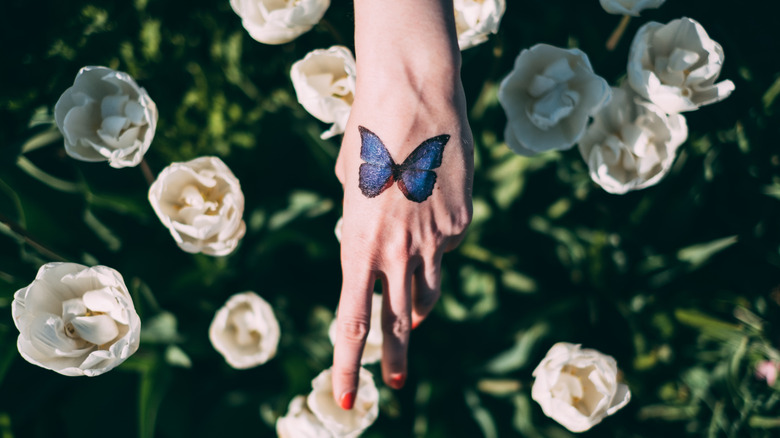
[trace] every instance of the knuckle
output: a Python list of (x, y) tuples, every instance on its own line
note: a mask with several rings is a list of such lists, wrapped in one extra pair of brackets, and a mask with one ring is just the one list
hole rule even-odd
[(390, 334), (395, 338), (405, 340), (410, 331), (411, 325), (410, 317), (402, 316), (392, 316), (383, 320), (383, 332)]
[(408, 233), (404, 233), (406, 234), (391, 240), (385, 244), (385, 255), (389, 261), (406, 261), (410, 256), (411, 248), (412, 244), (411, 239)]
[(452, 226), (451, 231), (451, 235), (457, 235), (461, 234), (466, 231), (471, 222), (472, 218), (472, 210), (465, 206), (456, 210), (451, 213), (451, 221)]
[(370, 327), (368, 321), (353, 319), (349, 319), (345, 320), (339, 320), (338, 327), (338, 334), (349, 343), (358, 344), (362, 344), (366, 341)]

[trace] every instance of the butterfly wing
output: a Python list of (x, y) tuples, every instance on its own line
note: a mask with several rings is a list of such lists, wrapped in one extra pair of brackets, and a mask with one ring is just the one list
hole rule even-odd
[(438, 168), (441, 164), (444, 147), (451, 136), (445, 134), (433, 137), (425, 141), (412, 152), (400, 166), (400, 176), (399, 187), (408, 200), (420, 203), (427, 199), (432, 193), (436, 180), (436, 174), (432, 169)]
[(359, 186), (364, 196), (371, 198), (378, 196), (380, 194), (394, 182), (392, 175), (392, 166), (384, 166), (368, 163), (362, 163), (359, 168)]
[(407, 199), (419, 203), (425, 201), (432, 193), (437, 177), (436, 173), (430, 170), (406, 169), (401, 172), (401, 176), (398, 182), (398, 186)]
[(366, 197), (372, 198), (377, 196), (394, 182), (393, 177), (393, 168), (395, 164), (386, 148), (381, 140), (378, 136), (363, 126), (358, 126), (361, 137), (361, 149), (360, 156), (365, 162), (359, 166), (359, 188)]

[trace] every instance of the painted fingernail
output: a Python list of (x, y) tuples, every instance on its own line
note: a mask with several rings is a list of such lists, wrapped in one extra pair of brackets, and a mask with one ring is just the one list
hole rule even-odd
[(342, 409), (346, 410), (350, 410), (353, 408), (356, 394), (356, 391), (352, 391), (346, 392), (340, 397), (340, 405)]
[(395, 389), (401, 389), (404, 385), (406, 377), (406, 375), (401, 373), (394, 373), (389, 376), (389, 386), (390, 386)]
[(416, 329), (421, 324), (422, 320), (417, 320), (412, 323), (412, 330)]

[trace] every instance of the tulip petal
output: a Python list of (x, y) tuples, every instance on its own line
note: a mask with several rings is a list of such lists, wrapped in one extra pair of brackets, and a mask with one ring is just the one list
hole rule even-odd
[(119, 332), (115, 321), (109, 315), (97, 315), (93, 316), (84, 316), (74, 318), (71, 322), (80, 337), (85, 340), (96, 345), (103, 345), (116, 338)]

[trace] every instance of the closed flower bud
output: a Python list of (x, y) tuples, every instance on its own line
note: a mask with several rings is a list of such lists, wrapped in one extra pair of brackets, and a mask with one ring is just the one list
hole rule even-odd
[(209, 330), (209, 337), (213, 346), (233, 368), (242, 369), (250, 368), (263, 364), (275, 356), (280, 338), (280, 327), (271, 307), (266, 301), (254, 292), (244, 292), (233, 296), (216, 313)]
[(354, 99), (356, 66), (354, 57), (347, 47), (339, 46), (334, 46), (328, 49), (320, 49), (310, 52), (302, 59), (293, 64), (290, 75), (299, 103), (313, 116), (325, 123), (332, 123), (332, 127), (320, 136), (324, 139), (343, 133), (352, 108), (352, 103)]
[(497, 32), (506, 7), (505, 0), (454, 0), (455, 20), (459, 47), (461, 51), (475, 46), (487, 41), (489, 35)]

